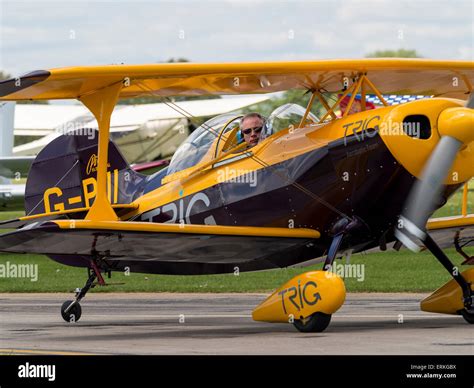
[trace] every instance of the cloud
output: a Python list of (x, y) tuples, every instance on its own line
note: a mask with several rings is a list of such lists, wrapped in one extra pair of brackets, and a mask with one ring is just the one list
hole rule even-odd
[[(473, 34), (472, 1), (426, 0), (389, 2), (388, 0), (250, 1), (229, 0), (224, 2), (212, 1), (121, 1), (117, 2), (99, 1), (0, 1), (0, 67), (10, 73), (16, 74), (35, 69), (65, 66), (117, 63), (149, 63), (166, 60), (171, 57), (184, 57), (197, 62), (216, 61), (245, 61), (361, 57), (374, 50), (405, 48), (415, 49), (424, 56), (443, 59), (472, 58)], [(180, 30), (184, 31), (184, 39), (180, 39)], [(403, 40), (398, 34), (403, 31)]]
[(458, 48), (458, 54), (457, 59), (468, 60), (474, 61), (474, 48), (472, 47), (464, 46)]

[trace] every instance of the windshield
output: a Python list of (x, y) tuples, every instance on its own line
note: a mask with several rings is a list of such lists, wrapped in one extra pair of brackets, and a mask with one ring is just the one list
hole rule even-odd
[[(270, 134), (276, 133), (291, 126), (298, 127), (301, 121), (304, 116), (306, 109), (298, 104), (291, 103), (287, 103), (277, 108), (272, 112), (267, 121), (268, 130), (267, 132), (267, 136)], [(317, 117), (312, 113), (310, 112), (307, 117), (307, 120), (317, 123), (318, 121)]]
[(226, 123), (227, 123), (237, 115), (230, 113), (232, 114), (223, 114), (215, 117), (207, 121), (191, 133), (191, 135), (178, 147), (171, 160), (168, 170), (168, 175), (178, 172), (195, 165), (202, 160)]

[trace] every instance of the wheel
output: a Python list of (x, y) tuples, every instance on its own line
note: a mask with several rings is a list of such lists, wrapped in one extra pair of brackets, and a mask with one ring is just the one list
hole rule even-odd
[(293, 324), (299, 332), (323, 332), (328, 326), (331, 320), (331, 315), (320, 312), (317, 312), (303, 320), (295, 320)]
[(64, 302), (61, 308), (61, 314), (63, 319), (68, 323), (75, 322), (79, 321), (80, 317), (81, 317), (82, 311), (81, 307), (79, 303), (75, 303), (67, 313), (65, 311), (68, 306), (74, 301), (70, 300), (69, 300)]
[(474, 314), (473, 312), (469, 312), (465, 309), (463, 310), (461, 310), (461, 314), (466, 321), (467, 322), (471, 324), (474, 324)]

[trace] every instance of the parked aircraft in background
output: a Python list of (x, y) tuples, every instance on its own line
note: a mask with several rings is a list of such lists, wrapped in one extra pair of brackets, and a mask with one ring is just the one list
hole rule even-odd
[(24, 199), (25, 187), (24, 180), (32, 163), (35, 158), (34, 156), (12, 156), (12, 150), (14, 142), (13, 129), (14, 124), (15, 106), (15, 102), (4, 102), (0, 104), (0, 211), (5, 209), (12, 210), (24, 209)]
[[(178, 147), (188, 136), (193, 128), (188, 118), (205, 118), (241, 109), (269, 99), (269, 96), (260, 96), (240, 96), (228, 98), (184, 101), (177, 104), (170, 101), (164, 103), (133, 105), (117, 105), (111, 118), (110, 138), (117, 144), (128, 163), (141, 163), (171, 157)], [(45, 146), (62, 134), (75, 129), (97, 129), (97, 122), (93, 117), (83, 106), (45, 105), (17, 105), (17, 112), (15, 120), (15, 136), (38, 135), (46, 135), (39, 139), (13, 148), (13, 155), (18, 156), (36, 155)], [(51, 120), (51, 116), (60, 118)]]

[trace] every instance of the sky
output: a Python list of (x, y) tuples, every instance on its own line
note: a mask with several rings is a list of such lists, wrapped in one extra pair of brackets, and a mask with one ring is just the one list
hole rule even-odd
[(279, 0), (177, 1), (48, 1), (0, 0), (0, 69), (14, 76), (33, 70), (68, 66), (122, 63), (128, 64), (161, 62), (173, 57), (183, 57), (195, 62), (269, 61), (345, 58), (361, 58), (373, 51), (398, 48), (414, 49), (425, 58), (474, 60), (474, 0), (413, 0), (409, 1), (367, 0), (319, 0), (283, 1)]

